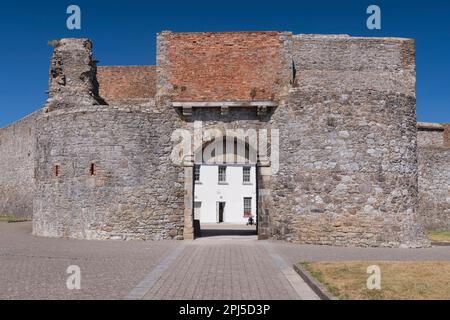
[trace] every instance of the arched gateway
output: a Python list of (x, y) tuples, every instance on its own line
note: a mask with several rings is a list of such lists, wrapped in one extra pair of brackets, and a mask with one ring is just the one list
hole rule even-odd
[[(185, 211), (185, 237), (192, 233), (192, 237), (198, 236), (200, 221), (204, 223), (222, 223), (245, 224), (249, 218), (253, 219), (257, 226), (257, 233), (260, 239), (267, 239), (267, 220), (260, 208), (265, 198), (261, 196), (260, 183), (264, 178), (267, 182), (268, 177), (263, 178), (261, 172), (270, 177), (270, 159), (278, 162), (278, 150), (273, 150), (271, 146), (278, 147), (278, 133), (276, 129), (268, 137), (268, 131), (264, 129), (259, 132), (253, 129), (244, 130), (226, 128), (222, 125), (214, 125), (203, 128), (203, 121), (195, 121), (192, 140), (189, 131), (179, 132), (181, 139), (179, 148), (175, 148), (177, 155), (185, 167), (186, 206)], [(193, 203), (193, 210), (186, 204)], [(192, 154), (189, 150), (193, 150)]]

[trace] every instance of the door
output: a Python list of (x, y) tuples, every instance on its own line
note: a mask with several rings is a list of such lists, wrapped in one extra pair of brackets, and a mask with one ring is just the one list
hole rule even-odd
[(217, 223), (221, 223), (224, 222), (224, 212), (225, 202), (218, 202), (217, 205)]

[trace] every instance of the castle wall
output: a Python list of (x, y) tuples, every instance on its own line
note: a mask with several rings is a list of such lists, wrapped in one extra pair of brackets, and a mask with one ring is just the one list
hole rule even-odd
[[(48, 113), (38, 119), (37, 139), (38, 143), (36, 177), (38, 182), (34, 207), (33, 234), (54, 237), (68, 237), (88, 239), (146, 239), (153, 240), (183, 238), (183, 178), (180, 168), (173, 166), (170, 155), (172, 144), (170, 139), (173, 128), (177, 121), (172, 114), (157, 113), (153, 111), (145, 112), (131, 107), (97, 106), (80, 106), (65, 110), (59, 110)], [(93, 164), (95, 173), (90, 172)], [(56, 176), (56, 164), (59, 168)]]
[[(303, 243), (354, 246), (420, 246), (427, 245), (419, 209), (419, 179), (416, 119), (414, 41), (407, 39), (301, 35), (274, 32), (177, 34), (163, 31), (158, 37), (156, 91), (149, 91), (153, 71), (147, 67), (99, 67), (99, 83), (89, 41), (85, 39), (64, 39), (55, 49), (51, 65), (50, 95), (44, 112), (37, 121), (36, 186), (33, 232), (37, 235), (94, 239), (179, 239), (192, 237), (193, 173), (190, 158), (179, 165), (174, 164), (170, 157), (175, 142), (170, 140), (174, 129), (193, 129), (193, 121), (202, 121), (205, 128), (230, 129), (279, 129), (279, 171), (269, 175), (277, 164), (261, 159), (258, 168), (258, 225), (260, 238), (276, 238)], [(172, 106), (172, 101), (201, 102), (242, 101), (241, 106), (227, 108), (194, 107), (185, 114), (178, 113)], [(421, 174), (429, 184), (426, 192), (435, 192), (433, 181), (438, 181), (440, 205), (445, 197), (445, 173), (436, 178), (438, 165), (430, 170), (424, 167)], [(245, 104), (256, 87), (255, 101), (269, 99), (279, 104), (265, 114)], [(433, 156), (423, 153), (423, 158), (444, 157), (433, 160), (442, 167), (446, 166), (446, 153), (433, 151)], [(434, 134), (418, 136), (425, 143), (438, 143), (441, 138)], [(442, 137), (443, 145), (449, 145), (448, 126)]]
[(450, 146), (448, 143), (445, 128), (449, 126), (434, 124), (419, 124), (418, 129), (418, 147), (419, 181), (419, 211), (421, 220), (426, 229), (433, 230), (450, 230)]
[[(127, 102), (119, 105), (105, 105), (103, 99), (95, 92), (98, 86), (95, 62), (91, 50), (92, 44), (87, 39), (65, 39), (58, 42), (52, 57), (51, 72), (56, 68), (58, 76), (50, 81), (50, 94), (43, 114), (37, 119), (36, 132), (36, 189), (33, 212), (33, 234), (52, 237), (68, 237), (88, 239), (183, 239), (184, 215), (183, 187), (184, 179), (182, 168), (173, 166), (170, 157), (172, 148), (171, 135), (179, 120), (173, 109), (159, 110), (150, 100), (147, 106)], [(122, 82), (109, 86), (111, 94), (120, 94), (114, 88), (120, 87)], [(132, 76), (139, 79), (140, 74)], [(67, 79), (62, 82), (55, 79)]]
[(34, 178), (35, 136), (35, 121), (40, 111), (37, 111), (24, 118), (0, 130), (0, 215), (4, 215), (25, 218), (31, 218), (33, 210)]
[(99, 84), (99, 95), (109, 103), (119, 103), (124, 101), (133, 102), (147, 101), (154, 97), (156, 93), (156, 66), (103, 66), (97, 68), (97, 80)]
[(416, 140), (414, 50), (412, 40), (350, 38), (345, 36), (293, 36), (290, 44), (298, 76), (296, 87), (292, 88), (271, 119), (280, 130), (280, 171), (271, 180), (272, 209), (269, 216), (271, 233), (275, 238), (315, 244), (373, 246), (420, 246), (426, 243), (423, 230), (418, 222), (417, 210), (418, 198)]

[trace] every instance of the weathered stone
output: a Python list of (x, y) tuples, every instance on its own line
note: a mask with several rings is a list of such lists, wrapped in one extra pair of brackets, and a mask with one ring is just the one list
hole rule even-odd
[(427, 229), (436, 230), (450, 230), (450, 144), (448, 143), (450, 137), (446, 135), (446, 126), (437, 124), (421, 123), (418, 126), (418, 139), (419, 187), (419, 207), (420, 217), (423, 224)]

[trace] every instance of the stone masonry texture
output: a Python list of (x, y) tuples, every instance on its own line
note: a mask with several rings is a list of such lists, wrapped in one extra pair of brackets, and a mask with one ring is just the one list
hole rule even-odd
[(418, 221), (417, 201), (418, 197), (416, 143), (415, 94), (415, 72), (413, 42), (405, 39), (372, 39), (341, 36), (318, 36), (302, 35), (293, 37), (290, 44), (293, 59), (299, 74), (296, 86), (290, 89), (285, 98), (273, 115), (274, 125), (280, 129), (280, 172), (272, 178), (271, 187), (273, 207), (270, 216), (270, 233), (277, 238), (307, 243), (371, 246), (423, 246), (426, 242), (423, 228)]
[(91, 41), (87, 39), (60, 39), (52, 42), (54, 48), (54, 52), (51, 61), (49, 77), (49, 90), (48, 99), (46, 105), (46, 110), (50, 111), (54, 109), (81, 104), (104, 104), (99, 95), (98, 84), (96, 76), (96, 62), (93, 58)]
[[(182, 184), (177, 167), (172, 166), (169, 158), (171, 146), (170, 136), (177, 121), (160, 113), (113, 107), (91, 107), (54, 111), (41, 117), (37, 123), (38, 153), (36, 159), (36, 177), (38, 181), (34, 206), (33, 234), (46, 236), (97, 239), (156, 239), (182, 238), (183, 217), (181, 213), (183, 209)], [(55, 176), (55, 166), (59, 166), (59, 175)]]
[[(55, 47), (50, 66), (49, 98), (42, 109), (15, 124), (0, 130), (0, 168), (6, 172), (0, 179), (0, 204), (3, 211), (15, 215), (33, 215), (33, 234), (42, 236), (93, 239), (137, 239), (150, 240), (191, 238), (192, 228), (192, 206), (194, 187), (185, 188), (186, 183), (192, 184), (192, 164), (187, 157), (182, 164), (173, 163), (170, 156), (174, 145), (171, 136), (175, 129), (186, 129), (192, 133), (194, 121), (202, 121), (206, 128), (233, 129), (279, 130), (279, 171), (268, 174), (275, 164), (260, 158), (258, 169), (258, 236), (301, 243), (352, 246), (422, 247), (428, 245), (424, 229), (449, 229), (449, 125), (432, 124), (425, 129), (416, 123), (414, 40), (398, 38), (360, 38), (347, 36), (295, 35), (285, 32), (173, 33), (165, 30), (157, 37), (157, 66), (97, 67), (92, 52), (92, 43), (87, 39), (63, 39), (53, 43)], [(186, 113), (172, 102), (225, 102), (238, 103), (225, 112), (219, 107), (194, 106)], [(275, 105), (262, 114), (257, 107), (248, 104), (271, 100)]]
[(35, 138), (35, 123), (40, 111), (36, 111), (15, 123), (1, 129), (0, 130), (0, 215), (12, 216), (22, 218), (31, 218), (33, 210), (34, 178)]
[(425, 228), (432, 230), (450, 230), (450, 146), (447, 142), (446, 130), (449, 126), (436, 125), (430, 126), (426, 124), (418, 124), (418, 139), (419, 181), (419, 206), (420, 218)]

